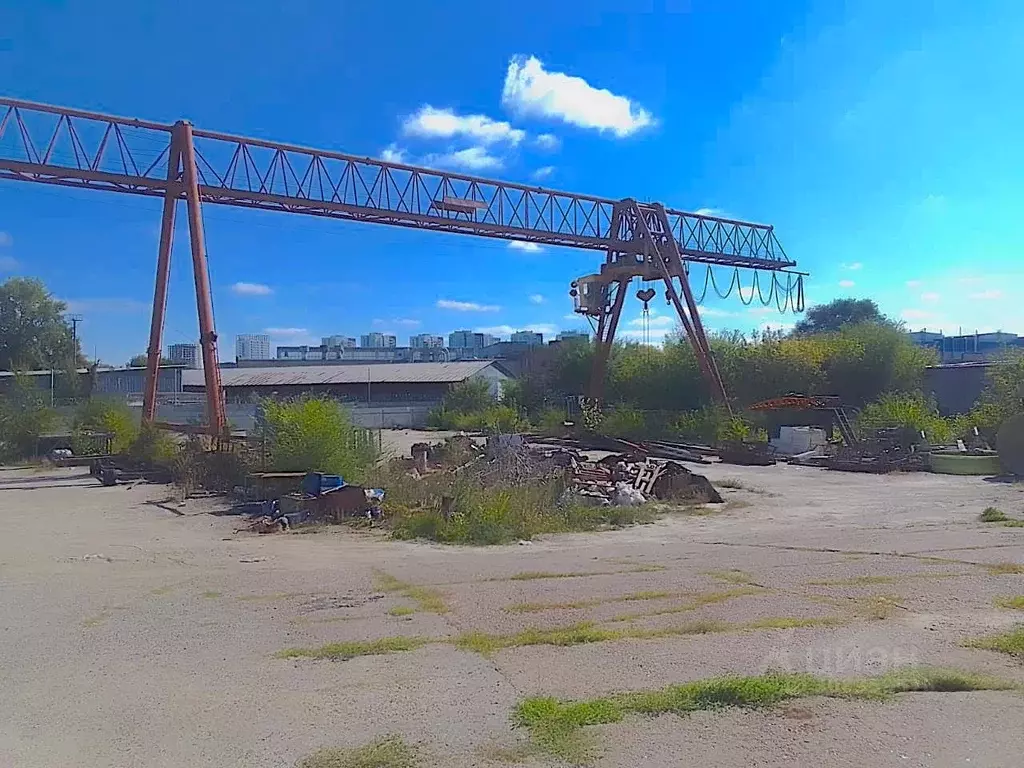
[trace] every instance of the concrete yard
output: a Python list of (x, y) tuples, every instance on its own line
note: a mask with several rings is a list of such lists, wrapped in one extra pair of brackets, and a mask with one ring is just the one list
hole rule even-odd
[[(559, 765), (551, 756), (524, 748), (530, 734), (510, 719), (518, 701), (537, 694), (577, 700), (730, 674), (752, 675), (776, 668), (840, 678), (874, 675), (902, 665), (937, 665), (979, 671), (1024, 684), (1024, 666), (1012, 656), (963, 647), (963, 640), (1012, 627), (1024, 612), (995, 607), (996, 598), (1024, 595), (1024, 575), (997, 563), (1024, 564), (1024, 530), (976, 521), (988, 505), (1024, 518), (1024, 486), (920, 473), (880, 477), (785, 466), (754, 468), (714, 465), (702, 470), (715, 482), (726, 480), (724, 509), (708, 515), (674, 513), (655, 524), (608, 532), (552, 536), (524, 545), (475, 548), (396, 542), (347, 528), (263, 536), (234, 532), (238, 518), (209, 514), (200, 505), (153, 504), (169, 495), (163, 486), (101, 487), (80, 470), (0, 470), (0, 767), (141, 766), (148, 768), (284, 768), (323, 747), (354, 747), (391, 733), (414, 745), (422, 766)], [(884, 701), (806, 698), (764, 710), (727, 709), (647, 718), (636, 716), (586, 729), (598, 745), (594, 766), (921, 766), (1019, 766), (1024, 745), (1024, 695), (1018, 692), (905, 693)], [(484, 655), (447, 642), (471, 632), (506, 636), (528, 628), (554, 629), (588, 621), (601, 628), (663, 629), (694, 621), (723, 622), (704, 634), (636, 637), (565, 646), (516, 644)], [(413, 649), (340, 661), (275, 657), (283, 649), (398, 636), (430, 640)], [(766, 628), (803, 619), (824, 620), (798, 628)], [(407, 585), (387, 589), (387, 574)]]

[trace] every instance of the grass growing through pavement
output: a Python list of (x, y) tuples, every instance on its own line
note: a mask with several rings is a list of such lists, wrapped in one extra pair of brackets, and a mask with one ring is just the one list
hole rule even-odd
[(727, 590), (691, 594), (687, 596), (687, 602), (682, 605), (668, 607), (654, 610), (622, 614), (611, 618), (612, 622), (632, 621), (638, 619), (675, 613), (689, 612), (706, 606), (721, 603), (739, 597), (759, 594), (763, 594), (766, 590), (762, 588), (749, 586), (742, 586)]
[(399, 617), (406, 616), (416, 613), (415, 609), (408, 606), (397, 606), (388, 610), (388, 615)]
[(1024, 623), (1007, 632), (980, 637), (969, 640), (963, 644), (967, 647), (997, 651), (1020, 658), (1024, 658)]
[(999, 597), (994, 600), (994, 604), (998, 607), (1007, 609), (1024, 610), (1024, 596), (1012, 596), (1008, 597)]
[(513, 714), (514, 724), (528, 729), (535, 744), (548, 753), (573, 765), (585, 765), (596, 755), (596, 745), (585, 731), (584, 727), (618, 722), (628, 715), (654, 716), (669, 713), (684, 716), (695, 711), (728, 708), (766, 708), (788, 700), (813, 696), (882, 700), (899, 693), (915, 691), (936, 691), (940, 692), (1012, 689), (1015, 685), (995, 678), (955, 670), (912, 669), (898, 671), (880, 677), (849, 680), (834, 680), (803, 674), (773, 673), (759, 676), (711, 678), (657, 690), (626, 693), (584, 701), (562, 701), (549, 697), (527, 698), (519, 704)]
[(664, 565), (642, 564), (624, 570), (604, 571), (549, 572), (539, 571), (532, 571), (520, 572), (507, 577), (496, 577), (485, 580), (487, 581), (523, 581), (566, 578), (570, 578), (637, 573), (659, 572), (667, 569)]
[(1002, 563), (986, 564), (982, 565), (991, 575), (1015, 575), (1024, 574), (1024, 564), (1008, 562), (1000, 562)]
[(533, 603), (519, 603), (511, 605), (505, 608), (506, 612), (521, 613), (539, 612), (550, 610), (569, 610), (587, 608), (610, 603), (656, 600), (687, 596), (690, 593), (682, 592), (660, 591), (642, 591), (619, 596), (587, 599), (572, 602), (554, 603), (537, 602)]
[(1024, 527), (1024, 520), (1015, 519), (1009, 517), (1003, 512), (997, 508), (993, 507), (987, 507), (979, 516), (979, 521), (987, 523), (999, 523), (1005, 527)]
[(282, 650), (274, 655), (278, 658), (304, 658), (338, 660), (347, 660), (359, 656), (388, 654), (389, 653), (414, 650), (433, 641), (427, 638), (395, 636), (369, 641), (352, 641), (332, 643), (314, 648), (291, 648)]
[(416, 586), (402, 581), (383, 571), (375, 569), (373, 573), (376, 586), (384, 592), (399, 594), (417, 603), (418, 610), (429, 613), (442, 614), (447, 613), (449, 609), (444, 600), (443, 594), (438, 590), (428, 587)]
[(701, 572), (705, 575), (720, 581), (740, 585), (748, 585), (753, 583), (753, 577), (747, 572), (737, 569), (729, 569), (727, 570), (715, 570)]
[(300, 760), (295, 768), (415, 768), (420, 764), (416, 757), (415, 751), (398, 736), (390, 736), (355, 749), (322, 749)]

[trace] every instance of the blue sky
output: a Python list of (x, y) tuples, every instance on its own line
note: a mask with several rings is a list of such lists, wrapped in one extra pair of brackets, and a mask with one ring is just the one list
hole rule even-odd
[[(11, 96), (169, 122), (185, 117), (200, 127), (379, 157), (391, 152), (411, 162), (462, 167), (476, 174), (617, 198), (628, 196), (772, 224), (789, 255), (806, 271), (808, 304), (843, 296), (869, 297), (913, 328), (1024, 331), (1024, 141), (1024, 3), (1007, 0), (888, 0), (702, 0), (454, 2), (195, 2), (163, 3), (0, 0), (0, 92)], [(578, 328), (567, 291), (569, 280), (597, 270), (598, 254), (550, 247), (531, 253), (498, 241), (207, 205), (204, 211), (222, 359), (232, 358), (234, 334), (270, 330), (277, 344), (316, 342), (322, 334), (448, 332), (454, 329)], [(118, 363), (145, 349), (159, 224), (159, 200), (7, 182), (0, 184), (0, 272), (40, 277), (81, 315), (85, 351)], [(197, 335), (187, 236), (178, 227), (165, 342), (193, 340)], [(794, 316), (750, 310), (735, 299), (707, 301), (705, 319), (712, 328), (786, 327)], [(676, 325), (657, 301), (650, 334), (657, 340)], [(633, 301), (625, 317), (625, 333), (641, 334), (639, 304)]]

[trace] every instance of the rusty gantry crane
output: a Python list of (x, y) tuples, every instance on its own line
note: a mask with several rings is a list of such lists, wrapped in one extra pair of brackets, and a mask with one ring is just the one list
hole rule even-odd
[[(581, 278), (573, 284), (576, 311), (596, 322), (596, 348), (588, 395), (600, 400), (605, 368), (632, 278), (662, 282), (715, 397), (728, 406), (728, 399), (697, 309), (710, 285), (723, 299), (736, 290), (747, 305), (757, 296), (765, 306), (775, 305), (780, 312), (803, 309), (802, 277), (779, 245), (772, 227), (668, 209), (657, 203), (603, 199), (197, 129), (184, 120), (170, 125), (0, 97), (0, 178), (163, 198), (163, 211), (147, 362), (142, 420), (154, 423), (175, 209), (179, 200), (186, 202), (204, 368), (209, 432), (221, 436), (227, 428), (201, 209), (203, 203), (271, 210), (601, 251), (606, 257), (599, 273)], [(691, 264), (706, 264), (703, 292), (697, 297), (690, 284)], [(734, 270), (724, 291), (719, 288), (712, 269), (724, 267)], [(741, 286), (740, 268), (754, 272), (749, 289)], [(766, 296), (760, 282), (760, 272), (771, 275)], [(649, 289), (638, 294), (645, 303), (654, 295)]]

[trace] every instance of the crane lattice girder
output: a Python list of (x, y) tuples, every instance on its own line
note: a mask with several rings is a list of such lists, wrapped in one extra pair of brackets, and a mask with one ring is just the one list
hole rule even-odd
[[(285, 144), (193, 129), (201, 200), (208, 203), (293, 212), (329, 217), (629, 254), (641, 254), (642, 245), (610, 230), (615, 200), (556, 191)], [(167, 180), (167, 165), (173, 126), (0, 97), (0, 177), (161, 197), (169, 191), (184, 200), (181, 179)], [(773, 270), (792, 266), (770, 226), (666, 209), (668, 221), (682, 257), (695, 262)]]

